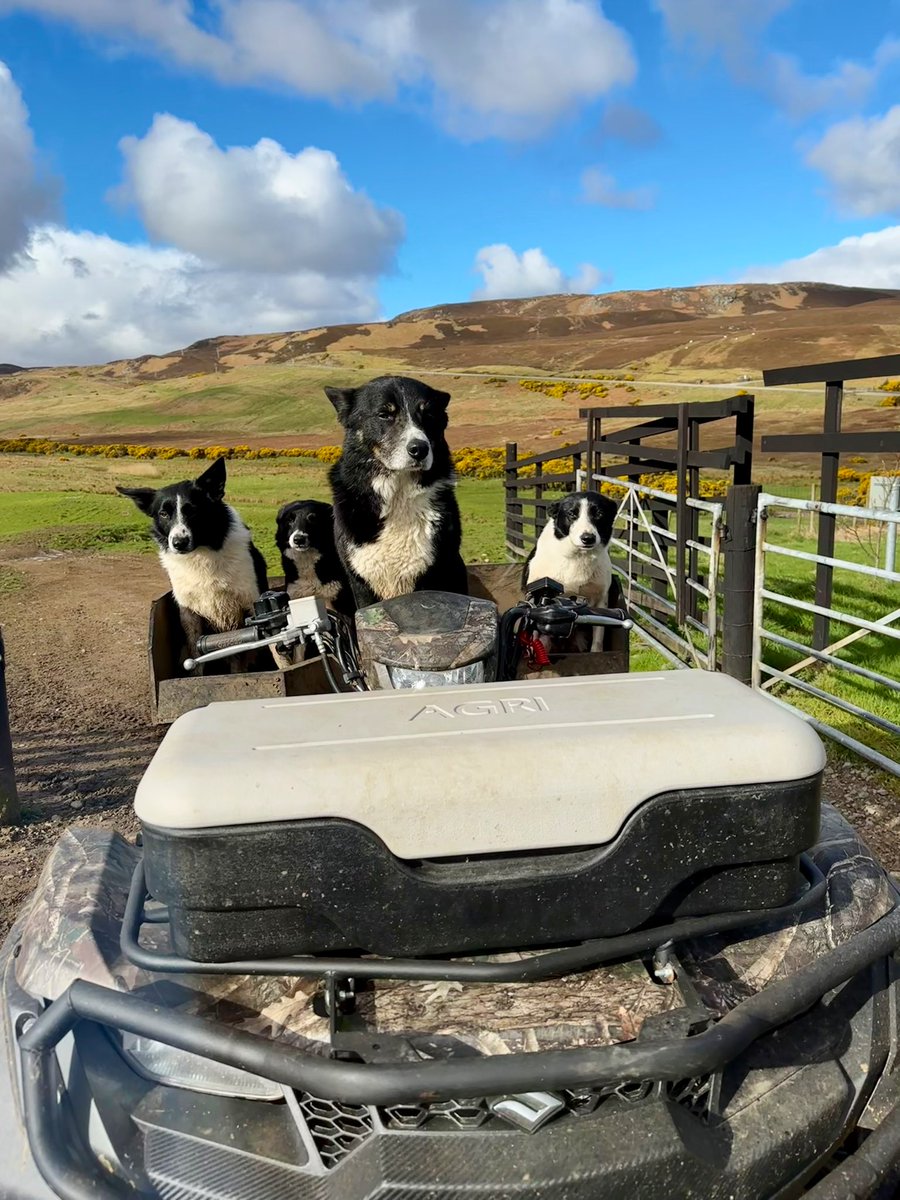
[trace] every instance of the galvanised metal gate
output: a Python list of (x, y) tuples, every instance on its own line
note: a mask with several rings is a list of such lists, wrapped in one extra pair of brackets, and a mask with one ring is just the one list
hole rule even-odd
[[(900, 523), (900, 513), (761, 493), (757, 501), (753, 665), (753, 686), (768, 693), (771, 699), (797, 713), (822, 733), (894, 775), (900, 777), (900, 586), (900, 572), (845, 558), (788, 547), (769, 540), (769, 519), (773, 510), (800, 510), (814, 513), (832, 522), (839, 518), (895, 525)], [(776, 590), (771, 581), (771, 558), (798, 560), (847, 572), (883, 585), (866, 592), (873, 605), (884, 609), (883, 614), (872, 619), (853, 612), (807, 600)], [(826, 668), (869, 681), (873, 686), (873, 696), (890, 698), (886, 711), (895, 713), (895, 719), (852, 702), (810, 681), (809, 672)], [(787, 698), (793, 690), (854, 718), (863, 728), (887, 734), (886, 744), (897, 748), (886, 753), (814, 716)], [(841, 650), (873, 634), (896, 642), (896, 655), (888, 655), (889, 673), (840, 657)], [(806, 642), (776, 631), (769, 626), (785, 610), (814, 618)], [(853, 630), (822, 648), (815, 647), (815, 628), (837, 622)], [(778, 667), (766, 659), (767, 649), (773, 645), (801, 657), (790, 665)]]

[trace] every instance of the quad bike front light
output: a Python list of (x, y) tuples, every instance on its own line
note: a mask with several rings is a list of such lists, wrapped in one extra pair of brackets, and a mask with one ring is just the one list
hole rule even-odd
[(239, 1069), (224, 1065), (202, 1056), (171, 1047), (147, 1037), (122, 1032), (120, 1046), (124, 1057), (139, 1074), (156, 1083), (211, 1095), (263, 1101), (275, 1101), (282, 1099), (283, 1091), (278, 1084)]
[(394, 666), (386, 668), (392, 689), (421, 689), (483, 683), (485, 679), (485, 666), (482, 660), (464, 666), (442, 670), (421, 670)]

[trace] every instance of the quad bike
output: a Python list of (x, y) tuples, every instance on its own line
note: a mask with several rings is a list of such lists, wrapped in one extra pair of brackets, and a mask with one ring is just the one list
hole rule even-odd
[(623, 629), (626, 613), (587, 609), (544, 580), (502, 617), (489, 601), (427, 592), (362, 609), (352, 630), (314, 601), (264, 595), (245, 631), (206, 639), (199, 660), (273, 645), (282, 654), (311, 643), (320, 653), (329, 694), (208, 704), (175, 720), (137, 789), (138, 845), (101, 829), (66, 831), (0, 954), (0, 1196), (24, 1200), (160, 1197), (182, 1200), (464, 1200), (550, 1200), (893, 1196), (900, 1148), (900, 1076), (897, 1065), (899, 907), (893, 883), (837, 811), (819, 804), (824, 748), (808, 725), (731, 678), (701, 671), (544, 677), (541, 654), (583, 626)]

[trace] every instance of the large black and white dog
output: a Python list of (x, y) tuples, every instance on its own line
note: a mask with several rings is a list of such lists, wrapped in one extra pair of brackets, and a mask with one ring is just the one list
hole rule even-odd
[[(548, 520), (524, 566), (522, 581), (523, 589), (531, 582), (548, 577), (559, 583), (566, 594), (583, 598), (593, 608), (607, 608), (612, 580), (612, 571), (608, 550), (617, 511), (617, 503), (597, 492), (589, 491), (571, 494), (548, 508)], [(596, 650), (602, 645), (602, 629), (597, 629), (590, 642)]]
[(286, 591), (291, 598), (319, 596), (338, 612), (352, 616), (354, 608), (353, 596), (335, 544), (332, 505), (314, 500), (297, 500), (284, 505), (276, 516), (276, 544), (281, 556)]
[(380, 600), (428, 589), (467, 594), (467, 573), (460, 553), (461, 525), (449, 448), (444, 436), (450, 395), (410, 378), (385, 375), (357, 388), (325, 388), (345, 431), (342, 457), (331, 470), (337, 548), (348, 575), (358, 607)]
[[(235, 510), (224, 501), (226, 478), (225, 458), (215, 460), (198, 478), (155, 489), (118, 487), (116, 491), (132, 500), (151, 521), (151, 533), (158, 547), (161, 564), (166, 571), (179, 612), (189, 655), (195, 655), (197, 639), (204, 633), (239, 629), (261, 592), (267, 589), (266, 561), (253, 543), (250, 533)], [(227, 660), (234, 671), (245, 665), (239, 657)]]

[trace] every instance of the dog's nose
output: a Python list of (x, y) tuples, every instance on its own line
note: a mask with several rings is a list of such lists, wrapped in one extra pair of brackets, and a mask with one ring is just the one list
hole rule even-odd
[(587, 547), (591, 547), (596, 544), (597, 539), (596, 534), (589, 532), (585, 532), (580, 535), (580, 539), (583, 546)]
[(171, 543), (172, 547), (176, 552), (183, 553), (188, 552), (191, 548), (191, 539), (188, 535), (178, 534), (171, 537)]
[(426, 459), (430, 449), (428, 441), (423, 439), (412, 439), (407, 444), (407, 451), (411, 459), (417, 463), (422, 462)]
[(308, 536), (305, 534), (295, 532), (290, 537), (290, 544), (292, 548), (299, 549), (303, 549), (307, 548), (309, 541)]

